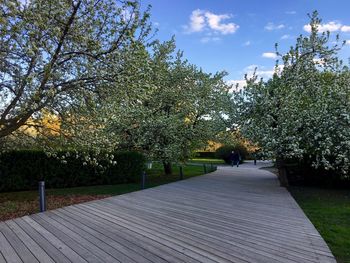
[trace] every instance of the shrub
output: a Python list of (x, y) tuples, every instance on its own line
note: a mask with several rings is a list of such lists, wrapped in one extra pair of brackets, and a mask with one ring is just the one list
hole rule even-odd
[(72, 187), (105, 184), (115, 184), (129, 182), (136, 182), (145, 166), (145, 159), (142, 154), (135, 152), (118, 152), (114, 154), (117, 163), (115, 166), (104, 164), (105, 169), (102, 170), (89, 164), (83, 165), (83, 161), (74, 157), (66, 157), (67, 163), (63, 164), (59, 159), (48, 157), (43, 151), (37, 151), (28, 150), (24, 151), (14, 151), (6, 152), (0, 155), (0, 191), (28, 190), (37, 188), (38, 181), (44, 180), (48, 188)]
[(234, 145), (226, 145), (221, 147), (216, 150), (216, 156), (218, 159), (222, 159), (228, 164), (232, 163), (231, 162), (230, 159), (230, 155), (232, 151), (238, 152), (236, 151), (238, 151), (241, 157), (241, 163), (247, 158), (248, 154), (247, 148), (242, 144), (238, 144)]
[(116, 162), (117, 160), (117, 165), (109, 167), (109, 168), (105, 173), (109, 184), (123, 183), (130, 182), (135, 182), (139, 181), (141, 173), (145, 168), (145, 163), (146, 161), (145, 156), (138, 152), (128, 151), (119, 152), (114, 155)]
[(196, 152), (196, 157), (203, 158), (215, 158), (216, 156), (216, 152), (202, 152), (198, 151), (200, 152)]
[(286, 159), (278, 158), (276, 163), (278, 168), (286, 172), (286, 177), (289, 185), (300, 185), (315, 186), (329, 188), (343, 188), (350, 189), (350, 179), (343, 177), (341, 171), (327, 170), (321, 167), (316, 167), (318, 168), (312, 166), (315, 157), (306, 156), (302, 159)]

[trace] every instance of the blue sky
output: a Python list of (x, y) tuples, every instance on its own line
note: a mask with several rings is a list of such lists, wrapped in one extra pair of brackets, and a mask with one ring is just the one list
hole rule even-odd
[(268, 79), (276, 62), (273, 56), (275, 42), (277, 42), (282, 52), (286, 51), (294, 43), (297, 36), (301, 34), (308, 34), (307, 29), (303, 27), (310, 22), (307, 13), (317, 10), (323, 21), (323, 29), (332, 31), (334, 35), (338, 33), (343, 40), (349, 40), (340, 55), (344, 59), (350, 57), (350, 0), (344, 0), (260, 0), (247, 1), (229, 0), (141, 0), (142, 6), (152, 5), (151, 20), (159, 30), (155, 38), (162, 40), (168, 40), (175, 34), (178, 49), (184, 51), (184, 56), (192, 63), (202, 68), (207, 72), (214, 72), (224, 70), (228, 72), (227, 80), (242, 80), (245, 73), (251, 71), (256, 65), (261, 76)]

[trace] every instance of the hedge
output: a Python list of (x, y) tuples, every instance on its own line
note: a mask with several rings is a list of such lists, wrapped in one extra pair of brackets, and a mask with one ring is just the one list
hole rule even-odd
[(201, 158), (216, 158), (216, 156), (215, 152), (203, 152), (199, 151), (195, 153), (196, 157)]
[(286, 176), (287, 184), (293, 186), (298, 185), (315, 186), (329, 188), (339, 188), (350, 189), (350, 176), (346, 177), (339, 171), (330, 170), (326, 170), (320, 167), (315, 169), (312, 164), (315, 158), (311, 158), (306, 156), (302, 159), (287, 159), (277, 158), (276, 165), (280, 173), (284, 171)]
[(138, 181), (145, 166), (145, 159), (143, 155), (137, 152), (118, 152), (114, 154), (117, 164), (113, 166), (104, 164), (105, 169), (103, 170), (88, 164), (84, 166), (81, 159), (77, 159), (73, 157), (66, 158), (67, 162), (66, 165), (56, 158), (48, 157), (43, 151), (37, 151), (28, 150), (24, 151), (14, 151), (6, 152), (0, 155), (0, 192), (6, 191), (27, 190), (37, 189), (38, 181), (44, 180), (48, 188), (56, 188), (97, 185), (104, 184), (114, 184), (134, 182)]

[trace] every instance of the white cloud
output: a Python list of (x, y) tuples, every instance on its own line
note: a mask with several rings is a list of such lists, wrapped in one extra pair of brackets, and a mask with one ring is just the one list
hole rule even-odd
[(265, 67), (256, 65), (253, 64), (246, 67), (243, 71), (247, 76), (249, 78), (253, 76), (254, 72), (260, 78), (268, 79), (272, 77), (274, 73), (278, 73), (282, 71), (284, 66), (282, 65), (278, 65), (278, 67), (275, 67), (271, 69), (266, 69)]
[(311, 31), (311, 25), (307, 24), (309, 25), (304, 25), (303, 28), (303, 30), (310, 33)]
[(350, 26), (346, 25), (344, 25), (341, 27), (341, 31), (344, 32), (350, 32)]
[(289, 15), (295, 15), (296, 13), (296, 11), (286, 11), (285, 13)]
[(253, 71), (255, 70), (255, 69), (259, 67), (259, 66), (255, 64), (252, 64), (244, 68), (245, 73), (246, 71), (250, 71), (248, 72)]
[(280, 38), (283, 40), (290, 39), (293, 37), (291, 35), (287, 34), (284, 35)]
[(277, 25), (271, 22), (269, 22), (264, 28), (269, 31), (277, 30), (282, 29), (285, 27), (285, 26), (286, 25), (282, 24)]
[[(339, 31), (346, 32), (350, 32), (350, 26), (348, 25), (343, 25), (342, 23), (335, 21), (330, 21), (330, 22), (318, 25), (318, 31), (321, 32), (325, 32), (327, 31), (332, 32)], [(304, 31), (311, 33), (311, 27), (309, 24), (303, 26)]]
[(190, 17), (190, 24), (188, 28), (189, 30), (189, 32), (198, 32), (203, 30), (205, 26), (205, 18), (203, 15), (201, 10), (198, 9), (193, 11)]
[(211, 29), (221, 32), (223, 34), (229, 34), (233, 33), (237, 30), (239, 26), (233, 23), (227, 23), (227, 24), (220, 22), (223, 20), (230, 18), (231, 16), (226, 14), (220, 15), (218, 15), (208, 12), (205, 13), (207, 20), (208, 24)]
[(207, 36), (202, 38), (199, 40), (203, 43), (213, 42), (217, 42), (221, 40), (221, 38), (219, 37), (215, 37)]
[(276, 59), (277, 57), (276, 53), (272, 52), (264, 52), (262, 55), (262, 57), (267, 58)]
[(240, 26), (232, 22), (228, 23), (224, 23), (223, 20), (226, 20), (232, 17), (232, 15), (226, 14), (215, 14), (211, 12), (203, 10), (197, 9), (191, 12), (190, 21), (189, 25), (184, 26), (186, 32), (189, 33), (197, 32), (201, 32), (205, 30), (209, 30), (226, 35), (227, 34), (232, 34), (236, 32), (239, 27)]
[(250, 46), (251, 45), (251, 41), (247, 41), (243, 43), (243, 46)]

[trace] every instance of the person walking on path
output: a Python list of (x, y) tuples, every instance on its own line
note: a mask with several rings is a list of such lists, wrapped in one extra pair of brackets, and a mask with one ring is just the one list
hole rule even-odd
[(239, 167), (240, 157), (239, 153), (234, 151), (232, 151), (229, 157), (229, 158), (231, 162), (231, 166), (234, 167), (232, 166), (237, 165), (237, 167)]

